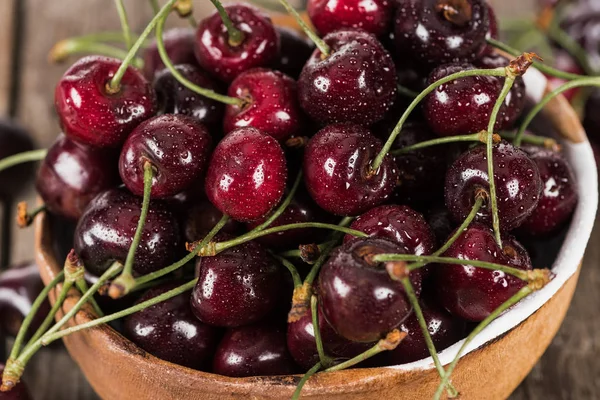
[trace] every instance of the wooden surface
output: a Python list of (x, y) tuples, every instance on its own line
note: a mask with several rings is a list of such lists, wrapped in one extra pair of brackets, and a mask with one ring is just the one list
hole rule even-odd
[[(30, 129), (39, 147), (49, 147), (58, 131), (52, 105), (52, 94), (56, 82), (67, 65), (49, 66), (46, 60), (47, 52), (56, 41), (66, 37), (102, 30), (118, 30), (120, 26), (111, 0), (52, 0), (0, 0), (0, 115), (8, 115), (10, 110), (18, 120)], [(596, 229), (584, 261), (580, 282), (564, 324), (543, 358), (513, 395), (513, 399), (549, 400), (600, 399), (600, 292), (600, 249), (597, 245), (600, 240), (600, 229)], [(37, 356), (28, 369), (25, 378), (33, 391), (35, 400), (89, 400), (97, 398), (77, 368), (60, 346), (53, 349), (46, 349)], [(33, 231), (29, 230), (20, 231), (15, 228), (13, 238), (13, 262), (32, 259)], [(150, 15), (146, 0), (126, 0), (132, 27), (139, 32)], [(511, 6), (509, 1), (494, 1), (498, 10), (522, 16), (525, 9), (523, 1), (517, 1), (518, 7)], [(18, 44), (21, 55), (18, 73), (12, 68), (14, 44)], [(15, 10), (22, 10), (22, 35), (13, 36), (18, 27)], [(31, 189), (20, 198), (33, 201), (35, 192)], [(194, 2), (196, 7), (206, 7), (206, 0)], [(15, 83), (19, 89), (11, 94), (11, 87)]]

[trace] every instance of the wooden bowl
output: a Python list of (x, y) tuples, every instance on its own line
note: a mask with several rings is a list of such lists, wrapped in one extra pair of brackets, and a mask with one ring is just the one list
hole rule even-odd
[[(571, 161), (577, 180), (580, 196), (579, 203), (561, 251), (552, 267), (557, 276), (547, 287), (527, 298), (497, 319), (472, 342), (455, 370), (452, 380), (464, 399), (504, 399), (511, 393), (530, 371), (552, 340), (565, 316), (577, 283), (580, 262), (592, 229), (597, 203), (597, 177), (593, 154), (576, 114), (564, 98), (558, 97), (546, 107), (545, 114), (564, 139), (565, 154)], [(66, 347), (98, 394), (105, 399), (135, 400), (150, 399), (232, 399), (241, 398), (264, 399), (290, 399), (300, 376), (287, 376), (232, 378), (196, 371), (160, 360), (147, 353), (109, 327), (105, 326), (75, 334), (64, 339)], [(403, 366), (369, 369), (355, 369), (331, 373), (320, 373), (309, 380), (302, 392), (304, 398), (351, 399), (430, 399), (440, 381), (430, 358)], [(42, 214), (36, 221), (36, 255), (42, 279), (47, 284), (63, 266), (53, 251), (49, 220)], [(526, 75), (529, 96), (538, 101), (547, 90), (545, 78), (538, 71), (530, 70)], [(96, 317), (90, 307), (79, 312), (68, 324), (73, 325), (86, 322)], [(448, 364), (457, 352), (460, 342), (439, 354), (443, 364)], [(62, 312), (71, 309), (79, 297), (75, 292), (65, 302)]]

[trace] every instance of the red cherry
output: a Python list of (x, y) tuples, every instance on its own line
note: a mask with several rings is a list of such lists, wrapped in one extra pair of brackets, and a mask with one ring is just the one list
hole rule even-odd
[(295, 29), (277, 26), (276, 28), (279, 34), (281, 45), (279, 60), (274, 68), (297, 80), (304, 66), (314, 50), (315, 46), (313, 42), (305, 36), (300, 33)]
[(394, 0), (371, 0), (367, 1), (359, 0), (309, 0), (307, 6), (307, 11), (313, 25), (322, 36), (343, 28), (350, 28), (361, 29), (378, 36), (382, 36), (387, 33), (391, 23), (394, 7)]
[[(194, 30), (189, 28), (173, 28), (164, 32), (163, 37), (163, 41), (167, 54), (174, 65), (183, 64), (191, 64), (195, 65), (197, 62), (194, 54), (195, 34)], [(157, 72), (163, 70), (165, 66), (158, 51), (156, 40), (153, 40), (145, 49), (143, 53), (144, 65), (144, 74), (148, 80), (152, 80)]]
[[(219, 221), (223, 215), (220, 211), (209, 202), (204, 200), (186, 209), (184, 227), (185, 237), (188, 242), (193, 242), (201, 239), (208, 234)], [(235, 220), (229, 219), (220, 231), (226, 233), (234, 235), (241, 231), (242, 225)]]

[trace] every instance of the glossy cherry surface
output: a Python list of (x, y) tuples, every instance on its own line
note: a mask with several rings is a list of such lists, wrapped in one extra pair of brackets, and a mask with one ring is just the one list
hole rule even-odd
[(219, 345), (213, 363), (213, 372), (221, 375), (233, 377), (284, 375), (295, 373), (298, 369), (287, 349), (285, 327), (264, 323), (229, 329)]
[[(185, 292), (125, 318), (124, 323), (124, 332), (127, 337), (144, 350), (157, 357), (176, 364), (199, 370), (210, 370), (213, 355), (221, 336), (219, 329), (202, 323), (193, 315), (189, 302), (190, 292)], [(138, 300), (136, 304), (149, 300), (177, 287), (180, 283), (167, 283), (149, 290)]]
[(198, 258), (196, 266), (199, 275), (199, 279), (193, 291), (191, 303), (193, 312), (201, 321), (215, 326), (232, 327), (246, 325), (259, 321), (272, 311), (279, 297), (279, 290), (283, 277), (279, 265), (260, 244), (253, 242), (248, 242), (224, 251), (215, 256)]
[[(18, 153), (33, 150), (33, 144), (29, 134), (25, 129), (16, 123), (10, 120), (0, 119), (0, 160)], [(13, 196), (19, 192), (27, 181), (29, 176), (33, 173), (33, 166), (29, 162), (12, 167), (11, 169), (0, 172), (0, 193), (3, 197), (8, 195)]]
[(165, 198), (187, 189), (201, 177), (206, 167), (210, 153), (212, 140), (206, 128), (195, 119), (184, 115), (165, 114), (148, 120), (139, 125), (126, 140), (119, 159), (119, 173), (126, 187), (134, 194), (142, 197), (144, 190), (144, 164), (149, 161), (154, 169), (151, 193), (151, 198)]
[(543, 188), (537, 207), (521, 226), (521, 232), (534, 236), (549, 235), (559, 229), (571, 216), (577, 204), (578, 197), (575, 177), (569, 164), (560, 153), (550, 150), (532, 146), (526, 146), (522, 148), (536, 164), (540, 172)]
[[(498, 213), (500, 224), (503, 230), (511, 230), (519, 226), (536, 208), (543, 188), (539, 170), (535, 162), (530, 159), (526, 153), (503, 140), (502, 142), (493, 146), (494, 180), (496, 186)], [(453, 163), (446, 175), (445, 191), (446, 205), (457, 223), (461, 223), (471, 211), (474, 203), (476, 194), (479, 189), (485, 189), (489, 194), (489, 185), (487, 169), (486, 146), (480, 145), (469, 150)], [(476, 221), (484, 222), (490, 226), (492, 221), (490, 203), (486, 202), (480, 209), (475, 218)]]
[(233, 46), (229, 42), (229, 35), (218, 13), (215, 13), (201, 21), (196, 32), (195, 53), (199, 64), (209, 73), (226, 82), (230, 82), (242, 72), (257, 67), (266, 67), (277, 61), (279, 50), (279, 40), (278, 35), (269, 17), (260, 10), (247, 4), (225, 5), (225, 10), (236, 28), (243, 33), (244, 39), (241, 44)]
[(88, 203), (101, 192), (116, 186), (120, 183), (117, 165), (118, 153), (116, 149), (98, 148), (82, 144), (72, 140), (61, 134), (50, 148), (37, 173), (36, 188), (42, 198), (47, 209), (53, 213), (74, 220), (79, 219)]
[[(167, 54), (174, 65), (185, 64), (197, 64), (194, 52), (195, 38), (195, 33), (193, 29), (187, 28), (175, 28), (166, 30), (163, 34), (163, 41)], [(143, 72), (147, 79), (152, 80), (157, 72), (163, 70), (165, 66), (158, 51), (156, 40), (153, 40), (144, 50), (143, 54), (144, 64)]]
[(398, 0), (395, 22), (395, 38), (398, 57), (410, 57), (415, 62), (428, 67), (451, 62), (461, 62), (474, 60), (484, 48), (486, 44), (485, 40), (490, 25), (486, 0)]
[(357, 125), (334, 124), (326, 127), (317, 133), (309, 142), (305, 149), (304, 160), (304, 181), (311, 196), (320, 207), (333, 214), (340, 215), (357, 215), (384, 202), (391, 194), (396, 184), (397, 172), (391, 156), (387, 155), (376, 173), (371, 173), (371, 165), (374, 159), (382, 148), (382, 143), (366, 129)]
[(206, 176), (205, 187), (207, 197), (220, 211), (239, 221), (246, 222), (256, 220), (267, 215), (280, 200), (284, 194), (287, 176), (287, 167), (284, 153), (278, 142), (270, 136), (252, 127), (238, 128), (229, 134), (218, 144), (213, 153)]
[(243, 99), (245, 103), (241, 106), (227, 105), (223, 125), (224, 133), (226, 134), (236, 129), (250, 126), (256, 128), (282, 142), (300, 131), (302, 114), (297, 99), (296, 82), (288, 76), (278, 71), (260, 68), (256, 68), (242, 73), (230, 84), (228, 91), (228, 96)]
[(312, 23), (321, 36), (325, 35), (337, 30), (345, 28), (361, 29), (378, 36), (382, 36), (387, 33), (390, 27), (394, 9), (394, 0), (371, 0), (367, 1), (359, 0), (309, 0), (307, 4), (307, 11)]
[(57, 84), (55, 92), (55, 107), (65, 134), (71, 139), (77, 140), (83, 143), (100, 147), (116, 147), (123, 143), (129, 134), (138, 124), (154, 115), (157, 109), (155, 94), (151, 85), (140, 72), (132, 67), (127, 69), (120, 83), (120, 90), (115, 94), (108, 94), (107, 86), (121, 64), (121, 60), (111, 58), (95, 56), (90, 56), (81, 59), (71, 66)]
[[(378, 340), (405, 320), (411, 312), (412, 308), (401, 283), (393, 280), (389, 275), (384, 264), (371, 261), (370, 256), (383, 253), (393, 253), (402, 254), (406, 253), (403, 247), (388, 239), (372, 237), (367, 239), (358, 238), (346, 243), (334, 251), (328, 261), (323, 265), (319, 277), (319, 297), (324, 316), (338, 334), (350, 340), (360, 342), (372, 342)], [(411, 275), (411, 280), (416, 287), (415, 291), (420, 292), (421, 275)]]
[(351, 122), (367, 126), (382, 119), (394, 101), (397, 89), (396, 72), (392, 58), (375, 37), (363, 31), (351, 30), (340, 30), (327, 35), (323, 39), (331, 49), (331, 54), (325, 58), (317, 48), (302, 70), (298, 83), (299, 100), (302, 107), (311, 118), (323, 124), (338, 122)]
[[(156, 91), (157, 95), (158, 110), (159, 114), (183, 114), (193, 117), (212, 131), (220, 128), (224, 110), (224, 105), (219, 102), (197, 94), (184, 86), (176, 79), (168, 69), (163, 69), (156, 74), (153, 85)], [(207, 74), (201, 70), (198, 66), (190, 64), (175, 65), (175, 69), (188, 80), (200, 87), (217, 92), (221, 92), (220, 86)]]
[(277, 26), (276, 28), (280, 38), (281, 46), (279, 60), (275, 63), (275, 68), (295, 79), (298, 78), (304, 66), (314, 50), (315, 46), (307, 37), (301, 34), (295, 29)]
[[(141, 211), (142, 199), (131, 194), (124, 187), (105, 191), (92, 200), (84, 212), (77, 225), (74, 237), (74, 247), (87, 269), (93, 274), (99, 276), (115, 261), (124, 262), (136, 230), (138, 221)], [(180, 232), (175, 215), (170, 211), (164, 203), (157, 201), (151, 201), (141, 240), (134, 259), (134, 271), (138, 274), (146, 274), (167, 266), (179, 258), (183, 249), (180, 239)]]
[[(20, 382), (8, 392), (0, 392), (0, 400), (30, 400), (31, 398), (27, 387), (24, 382)], [(2, 375), (4, 371), (5, 365), (0, 363), (0, 383), (2, 383)]]
[[(200, 240), (219, 222), (223, 215), (219, 210), (208, 201), (203, 200), (189, 208), (185, 214), (186, 216), (184, 225), (185, 239), (189, 242)], [(243, 225), (234, 220), (229, 219), (220, 231), (221, 232), (234, 235), (234, 234), (239, 233)]]
[(512, 237), (507, 235), (503, 237), (503, 249), (499, 248), (495, 240), (493, 231), (485, 225), (474, 223), (463, 233), (443, 255), (445, 257), (464, 259), (466, 264), (458, 265), (444, 264), (435, 269), (436, 291), (443, 306), (453, 315), (471, 321), (481, 321), (524, 286), (525, 282), (513, 276), (502, 272), (473, 267), (468, 264), (468, 260), (476, 260), (490, 262), (525, 270), (532, 269), (531, 261), (525, 248)]

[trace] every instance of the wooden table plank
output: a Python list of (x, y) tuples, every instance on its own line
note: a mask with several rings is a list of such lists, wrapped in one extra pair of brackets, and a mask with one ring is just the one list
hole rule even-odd
[(0, 116), (7, 114), (9, 105), (10, 85), (11, 66), (13, 43), (13, 22), (14, 0), (2, 0), (0, 3)]

